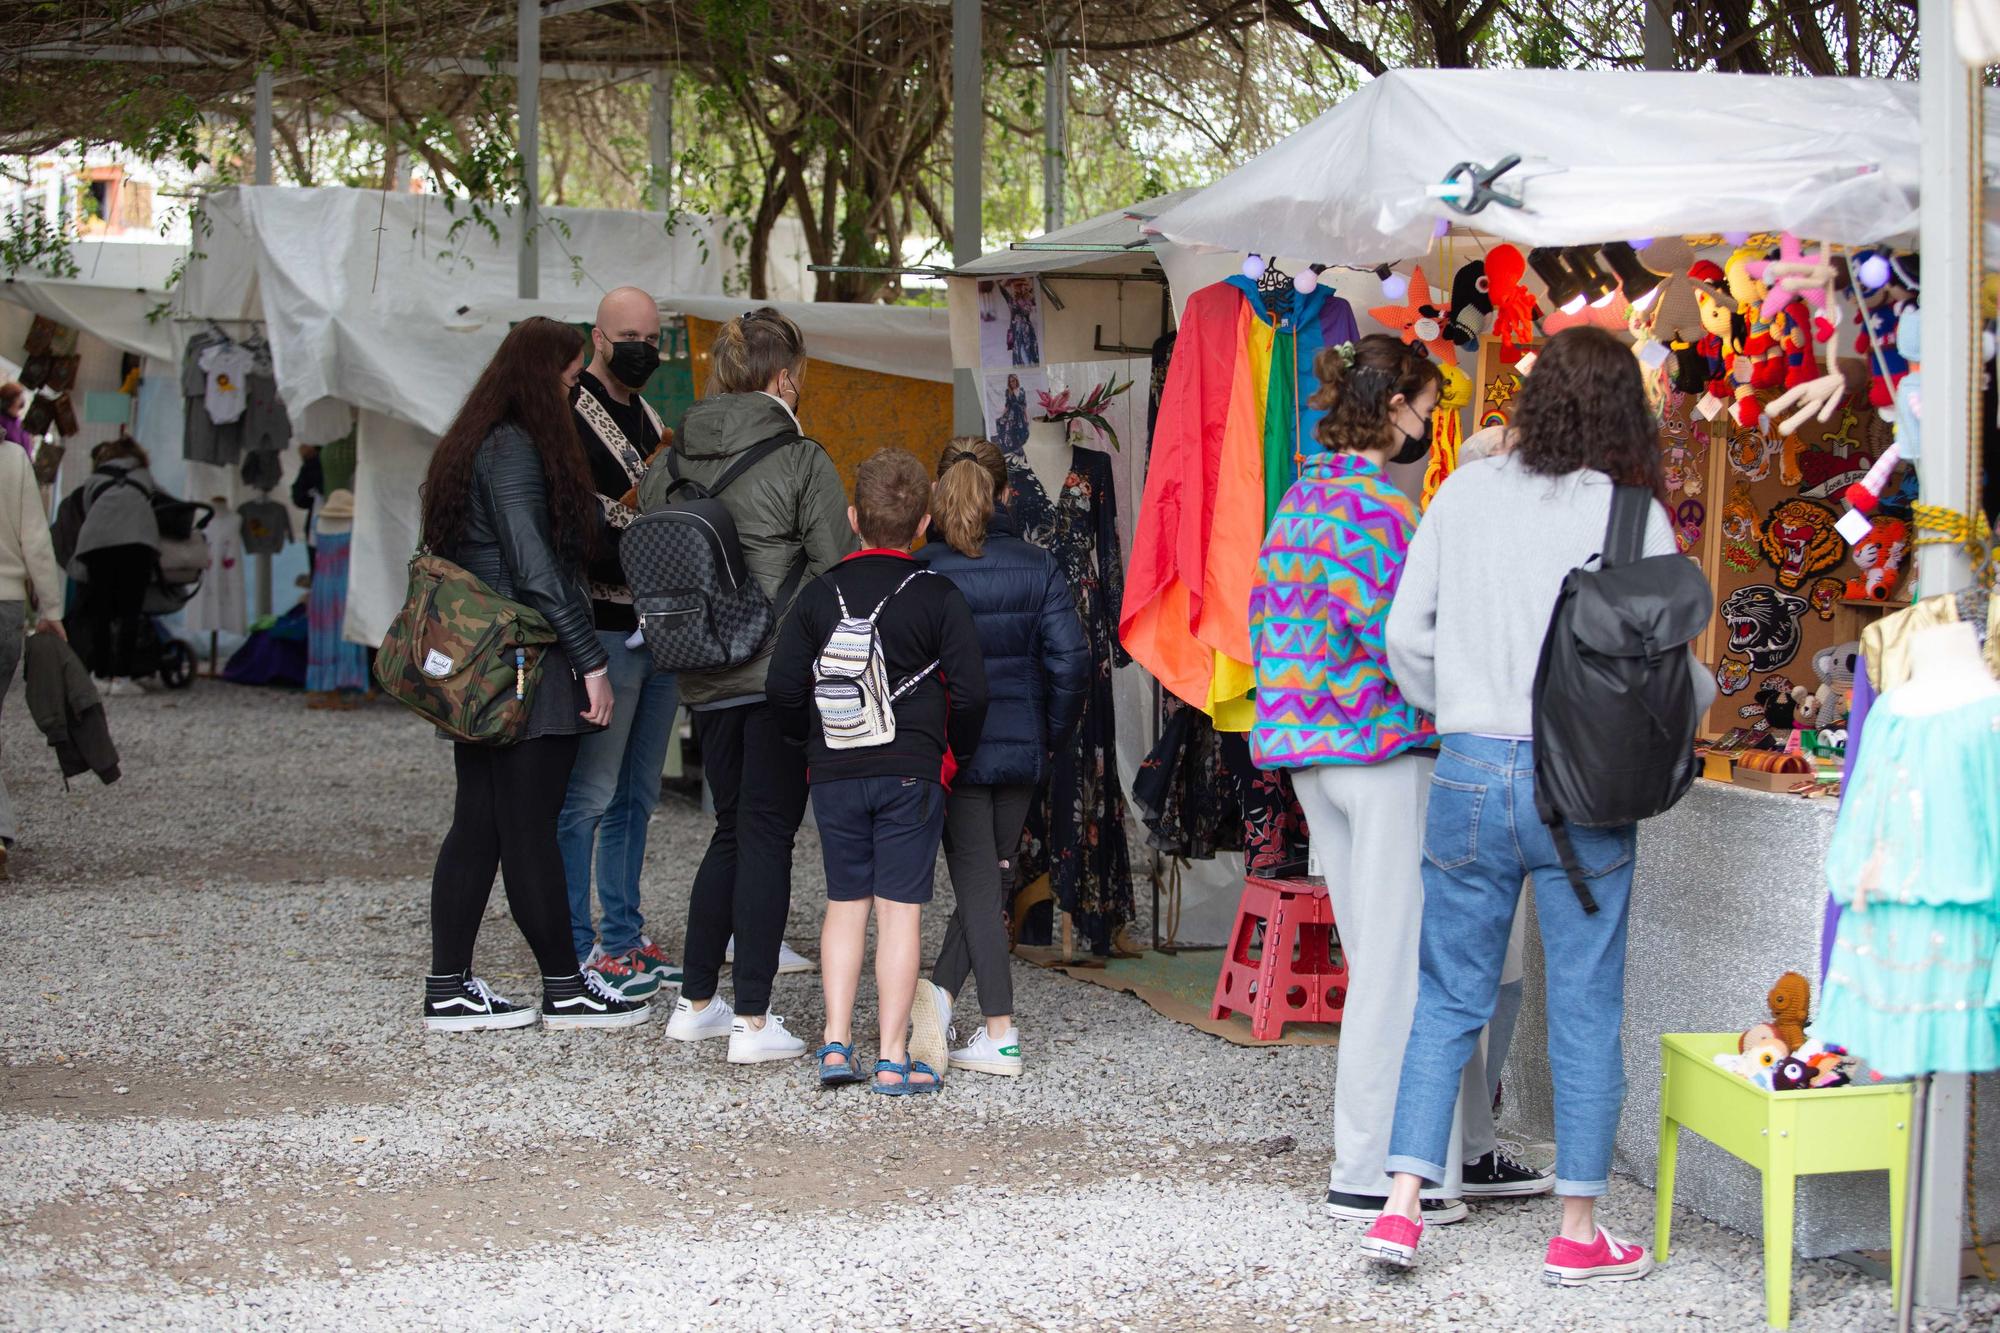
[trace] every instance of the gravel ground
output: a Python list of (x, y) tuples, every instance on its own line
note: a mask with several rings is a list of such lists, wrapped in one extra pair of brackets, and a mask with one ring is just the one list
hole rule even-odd
[[(1493, 1204), (1427, 1240), (1423, 1267), (1405, 1278), (1378, 1278), (1354, 1251), (1358, 1228), (1322, 1218), (1336, 1051), (1239, 1048), (1162, 1019), (1133, 999), (1022, 965), (1016, 975), (1030, 1071), (1018, 1081), (959, 1075), (940, 1097), (895, 1101), (815, 1088), (807, 1062), (732, 1069), (720, 1043), (672, 1044), (658, 1022), (617, 1033), (424, 1035), (414, 1017), (426, 961), (427, 869), (451, 799), (447, 749), (391, 708), (315, 714), (290, 697), (202, 684), (189, 694), (111, 700), (128, 778), (108, 790), (87, 779), (65, 795), (16, 689), (0, 719), (1, 761), (24, 828), (0, 922), (0, 1325), (26, 1327), (294, 1328), (929, 1327), (1303, 1327), (1759, 1328), (1763, 1321), (1758, 1244), (1683, 1213), (1672, 1263), (1641, 1284), (1557, 1293), (1538, 1281), (1553, 1203)], [(655, 823), (644, 894), (657, 936), (678, 949), (688, 876), (706, 832), (693, 804), (670, 795)], [(1880, 1328), (1891, 1315), (1886, 1285), (1833, 1262), (1800, 1261), (1794, 1293), (1796, 1328)], [(533, 998), (533, 962), (495, 894), (479, 970), (515, 998)], [(802, 834), (790, 939), (813, 953), (821, 881), (811, 833)], [(1652, 1194), (1621, 1178), (1605, 1210), (1614, 1230), (1649, 1236)], [(816, 977), (781, 978), (776, 1005), (810, 1038), (821, 1021)], [(1984, 1288), (1940, 1327), (1993, 1327), (2000, 1297)]]

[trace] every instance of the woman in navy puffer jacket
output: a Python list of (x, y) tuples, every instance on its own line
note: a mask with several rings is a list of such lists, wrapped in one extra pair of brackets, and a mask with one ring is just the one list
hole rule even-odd
[(1015, 1076), (1022, 1070), (1018, 1031), (1014, 1026), (1009, 945), (1002, 911), (1003, 872), (1018, 848), (1030, 799), (1045, 774), (1049, 755), (1068, 743), (1083, 710), (1090, 672), (1089, 648), (1068, 586), (1053, 557), (1024, 540), (1003, 507), (1008, 487), (1007, 465), (997, 447), (983, 438), (954, 438), (942, 455), (933, 505), (932, 540), (916, 557), (932, 571), (951, 577), (970, 606), (985, 659), (990, 703), (978, 748), (956, 775), (947, 807), (944, 847), (956, 901), (927, 998), (936, 1006), (939, 1023), (948, 1027), (955, 998), (969, 975), (976, 977), (985, 1026), (968, 1046), (952, 1052), (951, 1068)]

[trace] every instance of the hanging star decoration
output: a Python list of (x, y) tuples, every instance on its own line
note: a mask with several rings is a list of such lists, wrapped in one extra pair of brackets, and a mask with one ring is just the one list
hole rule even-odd
[(1432, 292), (1420, 267), (1411, 270), (1408, 303), (1399, 305), (1387, 305), (1370, 308), (1369, 314), (1391, 331), (1399, 333), (1404, 343), (1424, 345), (1434, 359), (1445, 365), (1456, 366), (1456, 348), (1447, 336), (1446, 311), (1432, 304)]
[(1107, 419), (1106, 414), (1113, 400), (1131, 388), (1134, 381), (1128, 380), (1121, 385), (1114, 380), (1095, 385), (1079, 402), (1072, 404), (1070, 392), (1066, 389), (1055, 395), (1044, 389), (1038, 393), (1040, 412), (1036, 419), (1047, 422), (1081, 421), (1092, 427), (1101, 441), (1107, 441), (1113, 450), (1121, 448), (1116, 432)]
[(1526, 260), (1520, 249), (1508, 244), (1494, 246), (1486, 257), (1487, 294), (1493, 305), (1494, 314), (1489, 331), (1500, 340), (1500, 359), (1507, 364), (1516, 363), (1534, 340), (1537, 303), (1533, 294), (1521, 283), (1526, 271)]

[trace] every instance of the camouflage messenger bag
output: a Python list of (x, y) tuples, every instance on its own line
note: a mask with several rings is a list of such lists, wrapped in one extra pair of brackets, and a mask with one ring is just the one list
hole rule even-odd
[(548, 646), (556, 642), (555, 631), (541, 613), (505, 597), (456, 564), (424, 551), (411, 561), (407, 600), (388, 630), (375, 661), (374, 674), (382, 690), (457, 741), (504, 746), (520, 741)]

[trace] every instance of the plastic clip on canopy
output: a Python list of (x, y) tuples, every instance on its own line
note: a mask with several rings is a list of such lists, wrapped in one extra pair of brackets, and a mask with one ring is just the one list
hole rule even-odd
[(1460, 161), (1447, 172), (1442, 183), (1431, 191), (1457, 212), (1467, 215), (1478, 214), (1494, 201), (1515, 209), (1523, 207), (1522, 198), (1493, 189), (1495, 180), (1521, 163), (1520, 154), (1509, 154), (1490, 167), (1482, 167), (1470, 161)]

